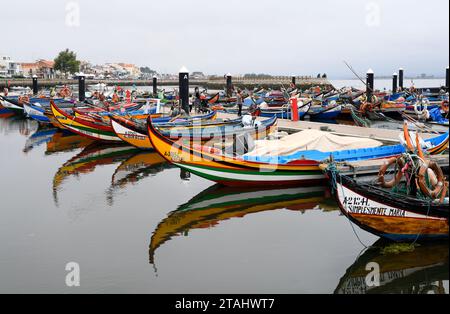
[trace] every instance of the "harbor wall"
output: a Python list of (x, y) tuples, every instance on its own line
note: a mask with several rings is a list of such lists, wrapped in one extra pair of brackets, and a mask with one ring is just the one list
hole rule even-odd
[[(232, 82), (235, 87), (244, 88), (269, 87), (274, 88), (289, 87), (293, 77), (283, 77), (262, 78), (233, 78)], [(86, 84), (88, 85), (102, 83), (112, 86), (153, 86), (153, 80), (98, 80), (86, 79)], [(220, 79), (190, 79), (190, 86), (200, 86), (209, 89), (224, 89), (226, 86), (226, 78)], [(305, 89), (313, 86), (330, 87), (333, 85), (325, 78), (305, 78), (299, 77), (296, 81), (296, 85), (298, 88)], [(78, 79), (69, 80), (65, 79), (39, 79), (38, 83), (40, 88), (45, 87), (49, 87), (65, 85), (78, 85)], [(0, 88), (17, 86), (32, 87), (33, 85), (32, 79), (0, 79)], [(163, 80), (158, 80), (158, 86), (178, 86), (179, 83), (177, 79), (167, 80), (161, 79)]]

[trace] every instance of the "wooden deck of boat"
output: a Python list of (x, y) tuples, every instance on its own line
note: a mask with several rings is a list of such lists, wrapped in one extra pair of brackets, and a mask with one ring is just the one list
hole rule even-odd
[[(384, 163), (386, 159), (379, 159), (377, 160), (370, 160), (350, 162), (338, 163), (337, 167), (340, 173), (350, 176), (355, 176), (377, 174), (380, 168)], [(449, 155), (434, 155), (429, 157), (430, 159), (438, 163), (439, 167), (449, 167)], [(327, 164), (323, 164), (319, 167), (326, 170)]]
[[(369, 128), (347, 125), (305, 121), (299, 121), (295, 122), (290, 120), (280, 119), (278, 121), (278, 130), (290, 133), (293, 133), (309, 129), (315, 129), (330, 132), (337, 135), (349, 136), (353, 136), (376, 139), (377, 140), (384, 141), (399, 142), (399, 138), (400, 130), (373, 128)], [(236, 114), (219, 113), (218, 117), (224, 119), (236, 118)], [(421, 136), (425, 139), (434, 137), (437, 135), (433, 133), (421, 133)], [(257, 118), (260, 119), (267, 119), (265, 118)]]

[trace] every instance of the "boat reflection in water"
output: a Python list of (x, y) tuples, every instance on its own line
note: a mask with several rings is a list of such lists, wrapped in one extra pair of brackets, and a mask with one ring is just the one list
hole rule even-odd
[(58, 130), (55, 128), (51, 128), (38, 126), (40, 127), (31, 135), (27, 138), (23, 152), (26, 153), (30, 152), (33, 149), (50, 141), (54, 135)]
[[(214, 227), (223, 221), (234, 218), (242, 218), (250, 214), (268, 211), (283, 209), (298, 211), (315, 210), (322, 210), (322, 202), (326, 201), (329, 197), (328, 189), (324, 186), (300, 187), (280, 189), (265, 189), (257, 188), (249, 189), (226, 187), (220, 185), (216, 185), (202, 192), (193, 198), (187, 203), (182, 205), (176, 210), (168, 214), (168, 217), (161, 221), (152, 235), (149, 250), (149, 262), (154, 265), (155, 257), (155, 252), (159, 247), (172, 238), (176, 236), (182, 235), (186, 236), (190, 230), (195, 229), (210, 228)], [(331, 206), (332, 210), (337, 210), (337, 206)]]
[[(348, 268), (335, 290), (335, 294), (387, 294), (391, 293), (398, 294), (426, 294), (430, 293), (443, 294), (448, 293), (443, 286), (443, 281), (449, 281), (449, 259), (448, 242), (438, 243), (425, 243), (415, 248), (414, 251), (398, 253), (382, 253), (382, 249), (391, 244), (379, 239), (375, 244), (359, 257), (353, 265)], [(365, 269), (369, 263), (377, 263), (380, 269), (379, 286), (375, 286), (369, 287), (366, 283), (366, 278), (369, 274), (369, 285), (373, 268)]]
[(83, 136), (77, 135), (69, 131), (58, 130), (51, 138), (47, 143), (45, 155), (52, 155), (57, 153), (70, 152), (79, 149), (84, 148), (89, 145), (93, 143), (94, 141), (88, 138)]
[(93, 143), (85, 147), (82, 152), (73, 157), (58, 169), (53, 179), (53, 195), (55, 204), (58, 205), (58, 192), (61, 188), (63, 182), (71, 176), (78, 176), (81, 174), (85, 174), (93, 172), (98, 166), (109, 165), (121, 162), (129, 158), (139, 152), (137, 148), (130, 146), (125, 146), (121, 144), (105, 144), (97, 142), (93, 142)]
[(114, 195), (117, 191), (121, 190), (130, 185), (136, 184), (139, 181), (147, 177), (156, 175), (166, 169), (172, 168), (172, 166), (158, 153), (154, 151), (139, 151), (131, 156), (120, 164), (115, 171), (112, 177), (111, 187), (109, 189), (107, 193), (108, 204), (113, 205)]
[[(43, 125), (37, 125), (35, 122), (37, 130), (27, 138), (23, 152), (28, 154), (33, 149), (45, 144), (47, 144), (45, 154), (47, 155), (51, 155), (55, 153), (68, 152), (85, 147), (94, 142), (94, 141), (86, 137), (77, 135), (67, 130), (63, 130)], [(17, 123), (28, 125), (21, 121), (27, 121), (25, 120), (19, 120), (15, 119)], [(24, 133), (30, 133), (29, 131)]]
[(2, 123), (0, 123), (0, 134), (7, 135), (11, 133), (17, 133), (17, 132), (23, 136), (29, 136), (38, 130), (38, 122), (30, 120), (23, 117), (15, 116), (16, 115), (9, 117), (0, 117)]

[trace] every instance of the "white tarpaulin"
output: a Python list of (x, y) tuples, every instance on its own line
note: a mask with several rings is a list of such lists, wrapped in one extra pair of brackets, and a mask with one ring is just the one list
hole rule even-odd
[(382, 145), (382, 143), (372, 139), (353, 137), (340, 136), (331, 134), (327, 132), (316, 130), (305, 130), (285, 137), (279, 140), (260, 140), (254, 142), (255, 148), (250, 152), (245, 155), (250, 156), (287, 156), (295, 153), (299, 151), (311, 150), (315, 150), (323, 152), (329, 152), (353, 149), (378, 147)]

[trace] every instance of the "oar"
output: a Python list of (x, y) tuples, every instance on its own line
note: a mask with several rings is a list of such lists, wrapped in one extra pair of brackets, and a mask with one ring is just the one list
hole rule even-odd
[(408, 115), (404, 113), (402, 113), (402, 117), (406, 118), (407, 120), (415, 125), (419, 128), (424, 129), (426, 129), (433, 133), (438, 134), (440, 133), (434, 130), (430, 127), (428, 127), (425, 123), (421, 123)]
[(348, 63), (345, 60), (343, 61), (347, 66), (353, 73), (366, 87), (368, 89), (372, 92), (373, 92), (373, 89), (368, 86), (366, 82), (362, 79), (361, 78)]

